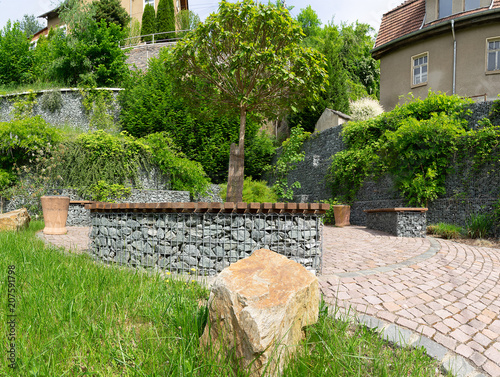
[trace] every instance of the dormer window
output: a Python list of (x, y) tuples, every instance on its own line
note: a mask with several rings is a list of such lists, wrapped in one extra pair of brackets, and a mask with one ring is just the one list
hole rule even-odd
[(439, 0), (439, 18), (444, 18), (449, 16), (452, 15), (452, 5), (453, 1), (451, 0)]

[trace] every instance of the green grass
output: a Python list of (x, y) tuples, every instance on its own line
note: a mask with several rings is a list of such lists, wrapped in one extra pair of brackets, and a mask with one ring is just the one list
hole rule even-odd
[(464, 229), (462, 227), (455, 225), (441, 222), (436, 224), (432, 224), (427, 227), (427, 233), (433, 235), (437, 235), (446, 239), (454, 239), (461, 238), (464, 233)]
[(34, 91), (34, 92), (43, 90), (64, 88), (68, 87), (58, 83), (51, 82), (47, 83), (43, 82), (35, 83), (21, 85), (13, 87), (5, 86), (0, 86), (0, 95), (19, 93), (27, 92), (30, 90)]
[[(21, 232), (0, 232), (0, 333), (7, 334), (7, 286), (8, 266), (15, 266), (16, 278), (16, 335), (17, 367), (13, 370), (9, 368), (6, 356), (0, 358), (0, 376), (220, 376), (246, 376), (245, 371), (233, 371), (234, 364), (227, 358), (231, 355), (215, 355), (200, 349), (199, 338), (205, 322), (208, 291), (197, 283), (187, 280), (165, 279), (157, 275), (95, 263), (86, 255), (67, 253), (46, 245), (33, 234), (44, 226), (42, 222), (32, 221), (29, 230)], [(295, 361), (287, 364), (284, 376), (433, 376), (436, 364), (420, 350), (391, 348), (374, 332), (362, 327), (353, 327), (348, 322), (333, 320), (323, 308), (318, 324), (307, 327), (305, 344)], [(7, 344), (4, 334), (2, 344)]]

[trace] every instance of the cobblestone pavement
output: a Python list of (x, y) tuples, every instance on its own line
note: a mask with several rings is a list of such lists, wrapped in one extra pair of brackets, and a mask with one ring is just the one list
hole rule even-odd
[(474, 368), (494, 377), (500, 377), (500, 250), (491, 248), (475, 247), (444, 240), (428, 238), (423, 239), (399, 238), (360, 227), (324, 227), (323, 238), (323, 273), (320, 277), (320, 283), (326, 302), (337, 307), (374, 317), (420, 334), (443, 346), (468, 360)]
[(83, 251), (88, 249), (89, 237), (88, 238), (90, 227), (67, 227), (67, 234), (63, 235), (45, 235), (42, 230), (36, 234), (47, 242), (56, 246), (65, 248), (65, 249), (79, 253), (83, 252)]
[[(463, 357), (475, 370), (494, 377), (500, 377), (500, 249), (477, 247), (431, 238), (399, 238), (361, 227), (338, 228), (325, 226), (323, 234), (323, 271), (319, 278), (322, 291), (326, 302), (344, 311), (367, 317), (378, 326), (386, 322), (385, 332), (394, 332), (394, 325), (421, 335), (432, 344), (426, 348), (444, 364)], [(40, 237), (53, 244), (80, 252), (88, 248), (88, 227), (68, 227), (68, 234), (60, 236), (50, 236), (39, 233)], [(478, 376), (476, 372), (464, 367), (457, 375)], [(458, 357), (446, 355), (447, 350), (452, 351)]]

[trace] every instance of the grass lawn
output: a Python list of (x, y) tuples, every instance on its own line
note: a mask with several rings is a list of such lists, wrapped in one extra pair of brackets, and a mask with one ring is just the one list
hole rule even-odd
[[(29, 230), (21, 232), (0, 232), (0, 332), (2, 336), (3, 353), (0, 364), (0, 376), (246, 376), (245, 371), (234, 371), (230, 356), (218, 357), (200, 349), (199, 340), (206, 316), (206, 301), (209, 291), (191, 280), (179, 281), (141, 272), (94, 263), (87, 255), (70, 254), (45, 245), (34, 233), (44, 227), (42, 222), (32, 221)], [(287, 365), (284, 376), (437, 376), (436, 363), (419, 350), (391, 348), (372, 331), (362, 327), (354, 327), (348, 323), (332, 319), (324, 306), (317, 324), (306, 329), (306, 340), (296, 359)], [(16, 369), (9, 368), (7, 334), (11, 334), (10, 314), (15, 314), (15, 341)], [(9, 276), (15, 276), (15, 296), (8, 294)]]

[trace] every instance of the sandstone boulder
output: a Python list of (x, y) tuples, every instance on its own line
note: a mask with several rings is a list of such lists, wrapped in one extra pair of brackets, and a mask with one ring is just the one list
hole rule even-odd
[(0, 215), (0, 231), (9, 230), (15, 230), (17, 231), (29, 227), (30, 217), (26, 208), (22, 208), (17, 210), (5, 213)]
[(249, 257), (229, 266), (220, 273), (212, 287), (209, 302), (209, 319), (201, 340), (201, 344), (222, 356), (233, 354), (240, 366), (251, 371), (251, 376), (275, 376), (279, 375), (285, 362), (297, 348), (303, 336), (302, 328), (317, 322), (319, 310), (319, 287), (317, 278), (301, 265), (281, 255), (266, 249), (261, 249), (256, 251)]

